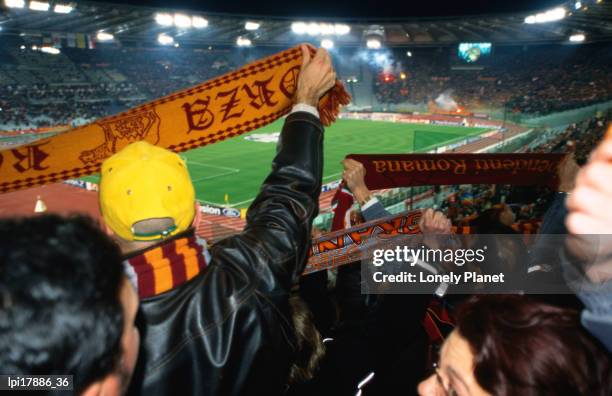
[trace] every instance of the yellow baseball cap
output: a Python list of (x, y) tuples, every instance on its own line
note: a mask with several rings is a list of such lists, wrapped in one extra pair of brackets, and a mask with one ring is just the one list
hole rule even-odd
[[(177, 154), (143, 141), (128, 145), (102, 163), (100, 186), (100, 207), (103, 218), (111, 230), (125, 241), (151, 241), (163, 239), (183, 231), (190, 227), (195, 215), (195, 191), (185, 163)], [(158, 229), (148, 229), (144, 232), (134, 225), (152, 219), (164, 219), (163, 226)]]

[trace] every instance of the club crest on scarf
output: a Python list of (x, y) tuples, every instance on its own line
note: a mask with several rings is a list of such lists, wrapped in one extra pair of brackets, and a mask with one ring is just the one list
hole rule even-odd
[(102, 128), (104, 134), (105, 142), (91, 150), (83, 151), (79, 157), (83, 163), (96, 163), (104, 159), (120, 150), (124, 147), (136, 141), (145, 140), (156, 145), (159, 141), (159, 118), (154, 109), (145, 111), (137, 112), (129, 115), (108, 121), (96, 123)]
[[(98, 172), (102, 161), (129, 144), (143, 140), (179, 153), (241, 135), (271, 123), (291, 111), (298, 76), (302, 61), (302, 51), (300, 47), (295, 47), (254, 62), (239, 69), (198, 85), (142, 105), (114, 116), (108, 117), (31, 144), (0, 151), (0, 192), (7, 192), (83, 176)], [(350, 97), (340, 82), (336, 81), (335, 86), (320, 99), (318, 107), (321, 121), (327, 127), (336, 119), (341, 106), (350, 103)], [(310, 46), (311, 55), (315, 53), (315, 48)]]

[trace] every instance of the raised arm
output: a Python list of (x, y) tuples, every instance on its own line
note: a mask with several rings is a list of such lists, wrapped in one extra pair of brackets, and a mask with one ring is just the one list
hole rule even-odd
[(258, 290), (262, 292), (288, 291), (303, 270), (309, 246), (312, 222), (318, 211), (318, 199), (320, 194), (323, 164), (323, 130), (316, 108), (320, 97), (335, 84), (335, 75), (329, 54), (323, 49), (319, 49), (312, 60), (305, 45), (303, 49), (304, 60), (298, 81), (294, 111), (287, 117), (278, 142), (277, 153), (272, 162), (272, 171), (265, 180), (258, 195), (248, 211), (246, 228), (241, 235), (221, 241), (213, 251), (213, 257), (231, 254), (225, 261), (240, 266), (246, 266), (255, 273)]

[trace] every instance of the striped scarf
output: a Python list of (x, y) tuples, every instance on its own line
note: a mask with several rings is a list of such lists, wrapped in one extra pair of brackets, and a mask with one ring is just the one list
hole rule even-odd
[(127, 258), (124, 262), (124, 268), (126, 274), (137, 291), (140, 299), (146, 298), (158, 295), (180, 286), (203, 272), (210, 260), (210, 256), (204, 240), (193, 235), (169, 241), (160, 245), (156, 245), (137, 255)]
[[(295, 47), (249, 64), (232, 72), (115, 115), (97, 120), (89, 124), (22, 146), (0, 151), (0, 193), (27, 188), (84, 176), (99, 172), (101, 163), (107, 158), (131, 143), (143, 140), (178, 153), (235, 137), (269, 124), (290, 112), (302, 62), (302, 51), (300, 47)], [(335, 86), (320, 99), (318, 106), (321, 122), (328, 127), (336, 118), (342, 105), (349, 104), (350, 96), (340, 81), (336, 81)], [(309, 47), (313, 56), (316, 48)]]

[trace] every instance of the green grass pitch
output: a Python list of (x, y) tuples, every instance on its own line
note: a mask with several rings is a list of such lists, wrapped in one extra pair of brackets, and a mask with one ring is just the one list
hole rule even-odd
[[(196, 195), (199, 200), (222, 206), (227, 193), (230, 205), (239, 208), (248, 206), (256, 195), (261, 184), (269, 172), (271, 163), (275, 153), (276, 144), (250, 140), (246, 137), (261, 134), (268, 134), (281, 131), (284, 120), (280, 120), (250, 133), (225, 141), (180, 154), (185, 158), (196, 189)], [(483, 128), (466, 128), (462, 127), (353, 120), (339, 120), (326, 130), (324, 142), (324, 171), (323, 184), (340, 178), (342, 170), (340, 162), (347, 154), (365, 154), (423, 152), (438, 146), (462, 139), (468, 136), (482, 133), (488, 130)], [(98, 182), (98, 176), (91, 176), (87, 180)]]

